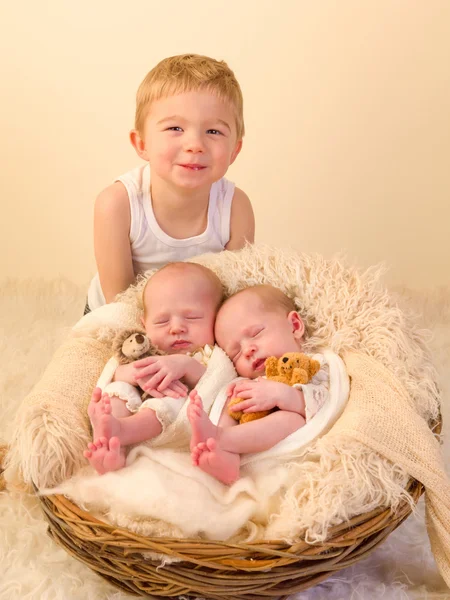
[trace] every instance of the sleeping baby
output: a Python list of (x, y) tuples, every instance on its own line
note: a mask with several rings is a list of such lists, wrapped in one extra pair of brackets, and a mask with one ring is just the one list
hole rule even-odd
[(147, 335), (153, 344), (165, 354), (145, 358), (129, 364), (118, 366), (114, 374), (113, 381), (119, 381), (139, 387), (152, 397), (135, 408), (124, 398), (103, 393), (100, 388), (95, 388), (87, 410), (93, 428), (93, 440), (83, 454), (99, 474), (119, 469), (125, 465), (125, 447), (151, 439), (159, 435), (169, 420), (173, 420), (186, 399), (188, 391), (196, 385), (206, 370), (205, 360), (198, 361), (198, 351), (214, 344), (214, 324), (217, 311), (223, 299), (223, 290), (221, 282), (213, 272), (202, 265), (181, 262), (168, 264), (155, 273), (148, 281), (143, 292), (144, 315), (142, 321)]

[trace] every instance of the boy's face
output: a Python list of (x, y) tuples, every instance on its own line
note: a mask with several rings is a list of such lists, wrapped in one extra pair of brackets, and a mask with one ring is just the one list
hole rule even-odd
[(239, 375), (249, 378), (254, 378), (264, 375), (265, 367), (265, 360), (270, 356), (280, 357), (287, 352), (300, 351), (304, 332), (304, 325), (297, 313), (293, 311), (287, 314), (281, 309), (267, 309), (255, 292), (243, 292), (231, 299), (219, 310), (216, 321), (215, 330), (216, 339), (219, 346), (223, 348), (233, 362)]
[(232, 106), (207, 91), (193, 91), (157, 100), (151, 104), (145, 123), (144, 131), (141, 136), (135, 133), (134, 145), (139, 155), (150, 163), (153, 177), (157, 177), (178, 188), (193, 190), (207, 188), (224, 176), (229, 166), (234, 161), (240, 150), (242, 142), (237, 140), (235, 118)]
[(145, 289), (144, 303), (146, 307), (143, 323), (146, 333), (153, 343), (161, 350), (170, 354), (184, 354), (194, 351), (207, 344), (214, 345), (214, 324), (216, 313), (216, 303), (207, 282), (200, 274), (190, 272), (185, 274), (169, 270), (155, 275)]

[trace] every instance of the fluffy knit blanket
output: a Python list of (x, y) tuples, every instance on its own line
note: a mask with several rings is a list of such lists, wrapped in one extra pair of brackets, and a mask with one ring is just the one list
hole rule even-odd
[[(433, 544), (444, 576), (448, 577), (448, 498), (438, 493), (448, 489), (437, 447), (427, 430), (427, 421), (437, 416), (439, 406), (435, 371), (422, 334), (379, 283), (379, 273), (371, 269), (362, 275), (356, 269), (345, 268), (339, 261), (254, 246), (240, 252), (206, 256), (197, 260), (216, 271), (230, 293), (250, 284), (272, 283), (292, 296), (309, 326), (311, 336), (308, 343), (311, 348), (327, 346), (344, 357), (352, 382), (349, 405), (334, 428), (288, 468), (291, 483), (263, 533), (253, 524), (247, 529), (248, 536), (284, 537), (289, 540), (303, 534), (310, 540), (324, 540), (329, 526), (381, 505), (395, 507), (405, 494), (403, 488), (409, 474), (418, 477), (428, 486), (429, 510)], [(16, 434), (9, 460), (10, 468), (19, 468), (26, 481), (34, 481), (41, 486), (56, 485), (81, 467), (81, 450), (89, 437), (85, 407), (93, 385), (109, 355), (108, 345), (89, 337), (71, 338), (62, 346), (40, 382), (26, 400), (17, 422)], [(142, 282), (122, 296), (122, 301), (138, 310)], [(411, 438), (401, 434), (399, 423), (415, 437)]]

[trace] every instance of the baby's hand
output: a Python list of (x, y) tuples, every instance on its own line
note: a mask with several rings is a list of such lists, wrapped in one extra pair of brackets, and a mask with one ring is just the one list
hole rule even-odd
[(233, 397), (237, 397), (242, 398), (242, 402), (233, 406), (233, 411), (247, 413), (265, 411), (278, 407), (281, 409), (301, 413), (304, 411), (304, 402), (302, 402), (302, 392), (283, 383), (258, 378), (257, 380), (252, 380), (240, 381), (235, 384), (233, 391)]
[(159, 392), (163, 392), (174, 382), (179, 380), (185, 376), (190, 364), (193, 359), (185, 355), (178, 355), (173, 355), (148, 357), (133, 363), (136, 370), (136, 378), (142, 388), (146, 391), (155, 390)]
[[(166, 388), (162, 391), (158, 391), (157, 389), (150, 389), (144, 390), (151, 396), (157, 398), (167, 397), (180, 398), (185, 398), (188, 394), (188, 387), (181, 382), (177, 380), (173, 382)], [(144, 383), (150, 379), (150, 376), (139, 381)], [(139, 384), (142, 390), (144, 388)]]
[(277, 397), (274, 392), (273, 386), (267, 384), (272, 384), (276, 382), (271, 382), (264, 379), (259, 379), (255, 380), (248, 380), (238, 381), (234, 386), (232, 392), (232, 396), (241, 398), (243, 401), (233, 406), (233, 412), (242, 412), (246, 413), (270, 410), (277, 406)]

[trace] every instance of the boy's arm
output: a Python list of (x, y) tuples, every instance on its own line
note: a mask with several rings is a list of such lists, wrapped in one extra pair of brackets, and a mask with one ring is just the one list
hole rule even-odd
[(125, 187), (119, 181), (107, 187), (100, 193), (96, 200), (94, 214), (94, 242), (95, 256), (102, 289), (107, 303), (112, 302), (117, 294), (127, 288), (135, 279), (133, 268), (129, 235), (131, 219), (128, 197)]
[(255, 234), (255, 221), (251, 203), (247, 195), (240, 189), (236, 187), (232, 202), (230, 221), (230, 238), (225, 247), (228, 250), (236, 250), (242, 248), (246, 242), (253, 243)]

